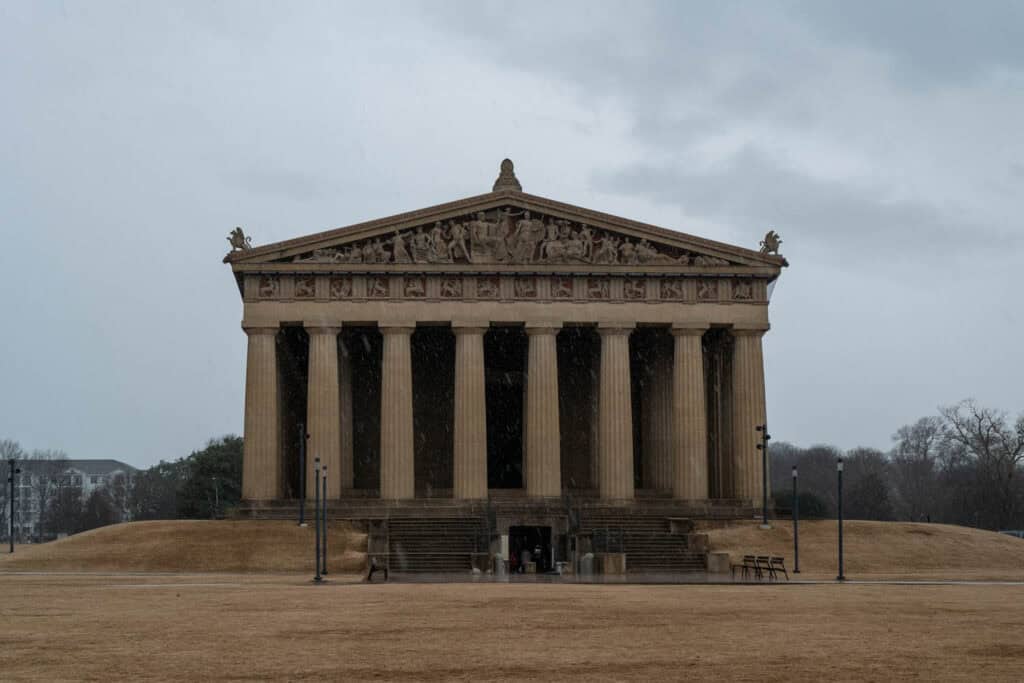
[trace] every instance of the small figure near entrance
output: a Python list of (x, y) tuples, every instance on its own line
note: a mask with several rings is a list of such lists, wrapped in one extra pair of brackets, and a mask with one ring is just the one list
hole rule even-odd
[(379, 570), (382, 570), (384, 574), (384, 579), (386, 583), (389, 579), (388, 568), (386, 564), (382, 567), (378, 565), (376, 557), (371, 556), (370, 561), (370, 567), (366, 582), (372, 582), (374, 573)]

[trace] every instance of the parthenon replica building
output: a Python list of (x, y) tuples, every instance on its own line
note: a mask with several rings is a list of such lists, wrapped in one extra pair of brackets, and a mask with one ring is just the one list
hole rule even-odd
[[(252, 514), (294, 509), (304, 490), (312, 498), (313, 458), (327, 467), (327, 496), (336, 517), (396, 518), (414, 508), (449, 518), (478, 518), (495, 535), (520, 527), (549, 529), (546, 543), (553, 547), (586, 523), (586, 510), (599, 511), (602, 520), (646, 511), (667, 517), (750, 517), (762, 502), (762, 466), (757, 426), (766, 422), (762, 337), (769, 328), (768, 296), (786, 261), (778, 253), (778, 237), (770, 232), (759, 250), (741, 248), (523, 193), (510, 161), (503, 161), (491, 193), (254, 248), (237, 228), (227, 257), (243, 300), (242, 327), (248, 337), (245, 398), (243, 499)], [(303, 437), (308, 459), (303, 473), (299, 452)]]

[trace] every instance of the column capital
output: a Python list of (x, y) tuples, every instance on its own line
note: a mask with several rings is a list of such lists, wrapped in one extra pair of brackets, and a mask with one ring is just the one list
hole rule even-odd
[(597, 331), (600, 336), (628, 335), (633, 332), (636, 326), (635, 323), (615, 323), (609, 322), (607, 323), (598, 323)]
[(340, 333), (341, 329), (341, 323), (325, 323), (304, 321), (303, 326), (306, 331), (310, 334), (331, 334), (336, 335)]
[(669, 332), (674, 336), (702, 336), (711, 326), (706, 323), (673, 323)]
[(558, 333), (564, 325), (560, 322), (549, 322), (545, 321), (539, 322), (533, 322), (529, 321), (525, 323), (525, 331), (527, 335), (542, 335), (549, 334), (553, 335)]
[(484, 335), (490, 327), (483, 325), (457, 324), (453, 323), (451, 328), (453, 333), (457, 336), (464, 335)]
[(766, 323), (763, 325), (737, 325), (730, 328), (730, 333), (734, 336), (763, 336), (768, 331), (769, 327)]
[(276, 335), (280, 328), (280, 325), (248, 325), (243, 322), (242, 328), (245, 333), (250, 336), (261, 335)]
[(415, 324), (389, 324), (387, 325), (379, 325), (378, 329), (382, 335), (411, 335), (415, 330)]

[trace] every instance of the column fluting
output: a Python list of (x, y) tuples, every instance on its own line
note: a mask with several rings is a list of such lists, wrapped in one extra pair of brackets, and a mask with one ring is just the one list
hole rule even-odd
[(410, 338), (415, 327), (409, 326), (380, 328), (383, 338), (381, 394), (380, 451), (380, 464), (381, 468), (380, 487), (381, 498), (388, 500), (413, 499), (415, 494), (412, 385)]
[[(317, 326), (310, 325), (305, 327), (309, 337), (307, 400), (308, 465), (316, 458), (320, 458), (321, 465), (328, 468), (328, 497), (339, 498), (341, 491), (341, 421), (338, 352), (338, 335), (341, 327)], [(307, 466), (307, 491), (313, 491), (315, 473), (312, 467)]]
[(352, 374), (352, 357), (342, 342), (340, 346), (339, 367), (339, 391), (341, 426), (340, 473), (341, 480), (339, 492), (354, 488), (354, 436)]
[(457, 499), (484, 499), (488, 496), (487, 473), (486, 392), (483, 341), (486, 328), (454, 326), (453, 331), (456, 337), (455, 362), (454, 428), (453, 451), (453, 497)]
[(762, 473), (761, 454), (757, 447), (760, 442), (760, 435), (754, 427), (765, 423), (765, 393), (763, 360), (761, 340), (765, 330), (735, 330), (731, 331), (734, 338), (732, 370), (732, 415), (734, 482), (734, 497), (744, 501), (760, 503), (762, 495)]
[(652, 353), (642, 404), (643, 432), (642, 448), (644, 488), (662, 491), (672, 490), (673, 482), (673, 461), (672, 426), (673, 422), (672, 389), (672, 344), (665, 344), (666, 339), (656, 338)]
[(243, 463), (243, 498), (247, 500), (269, 500), (281, 497), (282, 467), (280, 453), (278, 399), (278, 375), (276, 345), (277, 327), (245, 327), (248, 337), (245, 400)]
[(556, 340), (560, 325), (548, 324), (533, 326), (528, 323), (526, 329), (529, 339), (527, 373), (527, 392), (524, 415), (526, 428), (525, 451), (525, 481), (527, 495), (533, 497), (557, 497), (561, 495), (560, 428), (558, 382), (557, 347)]
[(607, 500), (631, 500), (634, 496), (634, 474), (633, 431), (629, 346), (629, 336), (633, 327), (615, 327), (599, 328), (601, 343), (599, 405), (599, 481), (600, 498)]
[(672, 489), (674, 498), (686, 500), (704, 500), (708, 498), (707, 434), (706, 401), (702, 340), (706, 327), (691, 329), (673, 328), (674, 344), (674, 364), (672, 376), (673, 402), (673, 457), (675, 465)]

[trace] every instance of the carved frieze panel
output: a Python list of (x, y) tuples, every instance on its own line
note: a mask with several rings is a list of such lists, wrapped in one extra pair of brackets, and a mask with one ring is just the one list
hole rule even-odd
[(374, 276), (367, 278), (366, 282), (367, 296), (371, 298), (387, 298), (390, 294), (390, 279), (386, 276)]
[(642, 278), (627, 278), (624, 283), (623, 290), (624, 298), (632, 300), (643, 299), (647, 297), (646, 280)]
[(476, 280), (476, 297), (483, 299), (496, 299), (500, 297), (500, 280), (498, 276), (479, 276), (475, 278)]
[(331, 278), (329, 286), (329, 297), (332, 299), (345, 299), (353, 296), (353, 282), (351, 277), (343, 276)]
[(572, 299), (574, 295), (574, 281), (572, 277), (564, 276), (551, 277), (550, 286), (550, 291), (552, 299)]
[(536, 278), (532, 277), (516, 277), (514, 280), (514, 296), (517, 298), (537, 298), (537, 287)]
[(464, 286), (463, 278), (456, 276), (449, 276), (441, 278), (440, 285), (440, 296), (443, 298), (460, 298), (463, 296)]
[(732, 299), (738, 301), (747, 301), (752, 300), (754, 295), (752, 281), (745, 279), (737, 279), (732, 281)]
[(299, 276), (295, 278), (294, 289), (294, 294), (295, 298), (313, 298), (316, 294), (316, 278), (313, 276)]
[(660, 297), (662, 300), (677, 301), (685, 300), (685, 282), (680, 278), (665, 278), (660, 281)]
[(388, 237), (378, 236), (335, 247), (319, 248), (292, 258), (294, 262), (356, 264), (558, 264), (726, 266), (730, 262), (717, 257), (695, 253), (673, 246), (658, 244), (557, 217), (506, 206), (502, 208), (468, 214), (449, 220), (397, 231)]
[(422, 298), (426, 296), (426, 280), (424, 276), (418, 275), (416, 276), (406, 276), (404, 279), (404, 296), (410, 298)]
[(261, 275), (259, 281), (259, 285), (257, 291), (258, 298), (268, 299), (277, 298), (280, 294), (280, 280), (278, 276), (270, 275)]
[(606, 278), (588, 278), (586, 293), (588, 299), (599, 300), (606, 300), (610, 298), (610, 280)]
[(712, 301), (718, 299), (718, 290), (719, 284), (718, 280), (712, 279), (702, 279), (697, 280), (697, 299), (703, 301)]

